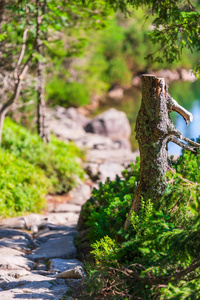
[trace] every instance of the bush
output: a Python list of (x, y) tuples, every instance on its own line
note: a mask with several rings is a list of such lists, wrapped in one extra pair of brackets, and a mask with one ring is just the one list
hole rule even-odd
[(1, 217), (18, 215), (23, 212), (39, 212), (45, 205), (45, 197), (50, 187), (50, 180), (45, 176), (43, 171), (37, 167), (11, 154), (4, 150), (0, 149), (0, 205)]
[(11, 153), (17, 156), (22, 158), (32, 164), (39, 167), (44, 171), (46, 176), (50, 179), (52, 187), (50, 191), (52, 193), (62, 193), (67, 192), (76, 185), (77, 176), (82, 179), (84, 175), (84, 172), (80, 165), (78, 161), (78, 157), (83, 157), (83, 153), (74, 145), (70, 143), (67, 144), (63, 142), (52, 136), (50, 144), (44, 144), (38, 135), (32, 134), (24, 128), (16, 124), (8, 118), (5, 121), (2, 140), (2, 147)]
[(140, 213), (131, 213), (129, 230), (124, 231), (123, 227), (133, 198), (135, 184), (139, 177), (139, 162), (128, 171), (123, 172), (125, 179), (116, 178), (116, 181), (107, 181), (104, 185), (100, 184), (99, 190), (94, 190), (93, 197), (83, 206), (82, 218), (85, 222), (85, 229), (90, 228), (89, 236), (96, 264), (88, 270), (88, 290), (87, 299), (190, 299), (200, 299), (200, 293), (199, 285), (200, 273), (199, 269), (200, 263), (199, 253), (200, 241), (200, 224), (199, 220), (200, 204), (200, 185), (199, 154), (195, 156), (185, 152), (175, 167), (180, 173), (169, 172), (167, 176), (168, 184), (166, 194), (156, 203), (141, 201)]
[(76, 107), (85, 105), (90, 103), (90, 97), (89, 92), (86, 85), (82, 83), (76, 82), (67, 82), (67, 80), (62, 78), (54, 78), (53, 80), (49, 81), (46, 88), (47, 92), (47, 97), (49, 104), (53, 104), (53, 106), (58, 105), (60, 105), (64, 107), (69, 107), (71, 106)]

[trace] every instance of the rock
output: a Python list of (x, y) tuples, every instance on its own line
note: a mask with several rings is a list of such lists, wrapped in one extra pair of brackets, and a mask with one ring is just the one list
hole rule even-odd
[(49, 238), (46, 242), (41, 244), (39, 248), (33, 250), (32, 254), (27, 256), (29, 258), (35, 260), (44, 259), (57, 258), (61, 258), (72, 259), (76, 257), (76, 249), (74, 243), (74, 237), (70, 235), (66, 235), (68, 236), (62, 236), (55, 238)]
[(30, 270), (33, 268), (34, 264), (32, 261), (22, 255), (23, 253), (20, 251), (6, 247), (2, 246), (0, 248), (0, 258), (1, 256), (0, 265), (0, 269), (9, 270), (18, 270), (23, 269)]
[(26, 225), (25, 218), (23, 217), (17, 217), (15, 218), (9, 218), (1, 220), (0, 225), (0, 227), (6, 228), (23, 229), (27, 226)]
[(55, 209), (54, 211), (58, 213), (59, 212), (70, 212), (79, 213), (81, 209), (80, 205), (71, 204), (67, 203), (61, 203), (63, 204), (58, 204)]
[(27, 233), (23, 231), (19, 230), (9, 229), (0, 229), (0, 239), (5, 238), (9, 238), (22, 237), (29, 240), (31, 239), (31, 236)]
[(6, 277), (4, 282), (0, 282), (0, 285), (4, 291), (1, 291), (1, 299), (9, 300), (18, 298), (21, 299), (29, 299), (46, 300), (44, 299), (51, 300), (58, 300), (65, 296), (69, 288), (66, 284), (64, 280), (60, 279), (56, 279), (52, 277), (47, 277), (40, 275), (32, 273), (32, 274), (25, 276), (19, 278), (15, 280), (13, 277), (7, 276)]
[(68, 271), (73, 269), (77, 266), (83, 266), (83, 263), (76, 259), (70, 259), (70, 260), (54, 258), (49, 261), (49, 271), (52, 272), (61, 272)]
[(110, 108), (110, 109), (101, 114), (96, 117), (90, 122), (85, 126), (85, 131), (109, 137), (113, 140), (126, 139), (130, 137), (131, 132), (131, 128), (127, 117), (125, 113), (121, 111), (119, 111), (113, 108)]
[(54, 238), (66, 236), (70, 235), (74, 236), (78, 234), (78, 232), (74, 230), (69, 231), (53, 230), (45, 229), (45, 230), (38, 232), (39, 233), (35, 235), (36, 240), (40, 242), (40, 243), (44, 243), (45, 242), (50, 238)]
[[(82, 114), (79, 113), (76, 108), (70, 107), (72, 108), (65, 109), (65, 113), (66, 117), (67, 117), (72, 120), (81, 125), (81, 126), (85, 126), (91, 119), (87, 117), (86, 117)], [(57, 108), (56, 106), (56, 110), (57, 112)]]
[(71, 191), (70, 191), (69, 195), (71, 198), (72, 199), (68, 202), (71, 204), (74, 204), (82, 206), (90, 197), (91, 193), (91, 190), (89, 186), (85, 184), (81, 184), (79, 185)]
[(135, 162), (137, 157), (138, 155), (139, 157), (139, 151), (132, 152), (128, 150), (124, 149), (120, 149), (116, 150), (106, 150), (108, 151), (89, 150), (86, 157), (86, 161), (90, 163), (96, 163), (101, 164), (106, 162), (113, 163), (118, 163), (126, 167), (132, 162)]
[(97, 134), (88, 133), (76, 140), (76, 145), (81, 148), (86, 149), (100, 149), (98, 150), (105, 149), (113, 149), (116, 147), (112, 140), (108, 137), (104, 136), (101, 136)]
[(61, 120), (51, 119), (49, 129), (51, 131), (59, 138), (66, 141), (79, 139), (85, 135), (85, 133), (81, 125), (79, 125), (75, 122), (69, 119), (67, 119), (63, 122), (59, 121)]
[(140, 76), (134, 76), (132, 80), (132, 85), (136, 87), (141, 86), (141, 80)]
[(91, 163), (89, 162), (87, 162), (83, 164), (83, 167), (89, 176), (93, 181), (97, 181), (95, 180), (99, 179), (99, 164), (91, 162)]
[(114, 149), (127, 149), (131, 151), (131, 145), (129, 141), (130, 140), (125, 139), (122, 139), (114, 141), (114, 145), (115, 145)]
[(0, 245), (3, 246), (18, 250), (20, 251), (24, 250), (28, 250), (28, 246), (30, 245), (30, 240), (25, 238), (24, 236), (13, 236), (12, 239), (8, 238), (4, 238), (0, 239)]
[(193, 72), (191, 71), (193, 70), (188, 70), (190, 71), (183, 69), (181, 69), (180, 72), (181, 80), (186, 81), (188, 81), (193, 82), (197, 80), (197, 79)]
[(55, 110), (49, 109), (48, 110), (48, 117), (49, 129), (55, 134), (62, 139), (67, 140), (75, 140), (85, 135), (83, 128), (88, 122), (91, 119), (89, 119), (82, 115), (78, 113), (76, 109), (74, 108), (65, 109), (65, 108), (56, 105)]
[(70, 270), (65, 271), (56, 275), (56, 278), (69, 279), (81, 279), (85, 277), (86, 275), (82, 267), (83, 266), (76, 266), (76, 267)]
[[(68, 212), (66, 213), (48, 213), (47, 216), (50, 222), (50, 223), (57, 224), (68, 224), (68, 226), (70, 226), (75, 227), (78, 219), (78, 214), (73, 212)], [(80, 194), (80, 198), (83, 198), (81, 196)], [(75, 203), (76, 205), (76, 202)]]
[(110, 90), (107, 94), (109, 98), (118, 99), (119, 99), (123, 98), (124, 94), (124, 90), (121, 88), (117, 88)]
[(43, 226), (48, 223), (49, 220), (48, 219), (46, 216), (38, 215), (40, 214), (33, 214), (35, 213), (27, 215), (24, 217), (26, 226), (25, 228), (28, 229), (34, 228)]
[(107, 178), (110, 178), (110, 180), (115, 180), (116, 176), (116, 175), (121, 176), (121, 171), (122, 173), (123, 168), (120, 164), (114, 163), (104, 163), (99, 166), (99, 177), (100, 181), (105, 182)]

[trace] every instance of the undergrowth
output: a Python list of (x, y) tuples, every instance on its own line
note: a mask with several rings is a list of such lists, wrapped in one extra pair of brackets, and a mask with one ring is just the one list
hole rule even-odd
[(108, 181), (104, 184), (100, 184), (99, 189), (93, 191), (93, 195), (83, 207), (81, 214), (84, 221), (84, 229), (90, 228), (89, 237), (95, 261), (94, 265), (88, 265), (87, 291), (83, 297), (85, 299), (184, 299), (200, 299), (200, 289), (199, 285), (200, 273), (200, 257), (199, 253), (200, 245), (200, 219), (199, 215), (200, 193), (200, 154), (195, 155), (185, 152), (174, 166), (174, 170), (167, 173), (168, 186), (165, 195), (156, 203), (152, 203), (151, 199), (145, 202), (141, 200), (140, 213), (131, 213), (129, 230), (123, 229), (139, 177), (139, 161), (123, 173), (124, 178), (117, 177), (115, 181)]
[(84, 175), (84, 172), (80, 165), (78, 158), (79, 157), (83, 158), (83, 154), (74, 144), (70, 143), (67, 144), (59, 140), (54, 136), (51, 137), (51, 142), (47, 144), (43, 143), (40, 137), (36, 134), (32, 134), (27, 130), (23, 127), (18, 125), (8, 118), (6, 118), (4, 126), (3, 134), (2, 139), (2, 148), (6, 150), (10, 153), (15, 155), (42, 169), (51, 182), (51, 186), (50, 193), (63, 193), (67, 192), (76, 185), (77, 178), (83, 179)]
[(45, 195), (48, 193), (66, 193), (76, 185), (78, 178), (82, 179), (84, 176), (84, 172), (80, 165), (78, 159), (83, 157), (83, 153), (74, 145), (70, 143), (66, 144), (52, 135), (50, 144), (44, 144), (38, 135), (32, 134), (24, 128), (16, 124), (7, 117), (4, 124), (2, 143), (0, 151), (0, 217), (16, 216), (23, 213), (40, 212), (45, 206)]
[(23, 212), (27, 213), (30, 212), (38, 212), (45, 207), (45, 195), (48, 191), (51, 184), (49, 179), (45, 175), (43, 171), (37, 167), (29, 163), (22, 159), (18, 158), (14, 155), (9, 153), (1, 148), (0, 150), (0, 217), (13, 216), (18, 215)]

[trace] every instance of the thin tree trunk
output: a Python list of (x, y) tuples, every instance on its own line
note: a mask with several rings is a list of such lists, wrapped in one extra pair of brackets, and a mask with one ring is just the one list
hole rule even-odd
[(45, 142), (49, 142), (50, 139), (49, 132), (46, 119), (46, 112), (44, 95), (45, 91), (44, 69), (44, 65), (42, 61), (38, 61), (38, 88), (37, 92), (38, 96), (38, 107), (37, 112), (38, 114), (37, 119), (38, 129), (38, 133), (43, 140)]
[[(39, 136), (43, 139), (44, 142), (49, 142), (50, 140), (50, 135), (47, 124), (46, 115), (45, 101), (44, 96), (45, 92), (45, 88), (44, 67), (44, 63), (40, 58), (38, 61), (37, 69), (38, 73), (38, 86), (37, 91), (38, 97), (37, 118), (38, 132)], [(44, 0), (41, 4), (39, 0), (36, 0), (36, 17), (37, 29), (38, 35), (36, 41), (36, 47), (38, 54), (42, 56), (43, 45), (40, 39), (40, 34), (42, 34), (40, 27), (42, 23), (43, 17), (45, 13), (46, 3)]]
[(5, 12), (6, 0), (0, 0), (0, 34), (1, 32), (1, 28), (3, 21)]

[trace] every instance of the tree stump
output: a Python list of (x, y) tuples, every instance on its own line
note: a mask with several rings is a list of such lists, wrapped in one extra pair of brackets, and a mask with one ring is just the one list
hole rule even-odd
[[(156, 202), (162, 195), (166, 188), (166, 173), (168, 169), (168, 142), (171, 141), (188, 150), (195, 152), (197, 147), (200, 147), (200, 145), (182, 136), (182, 133), (177, 130), (172, 121), (169, 114), (171, 111), (175, 111), (182, 115), (188, 125), (189, 121), (192, 122), (193, 118), (192, 114), (182, 107), (169, 95), (167, 86), (163, 78), (159, 78), (149, 75), (142, 75), (142, 98), (141, 107), (138, 114), (136, 122), (136, 139), (138, 140), (140, 153), (140, 182), (135, 192), (133, 201), (129, 215), (133, 209), (136, 213), (139, 212), (141, 196), (145, 201), (151, 199), (152, 202)], [(190, 143), (192, 146), (181, 142), (180, 139)], [(125, 228), (129, 225), (128, 218), (125, 224)]]

